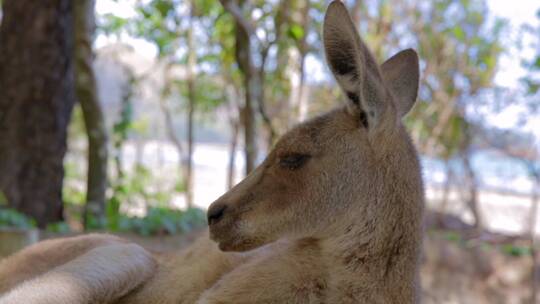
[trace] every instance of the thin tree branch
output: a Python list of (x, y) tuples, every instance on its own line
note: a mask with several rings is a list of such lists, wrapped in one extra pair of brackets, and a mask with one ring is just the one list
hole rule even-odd
[(235, 1), (231, 0), (220, 0), (220, 2), (226, 11), (230, 13), (236, 21), (248, 35), (250, 37), (256, 41), (260, 46), (262, 43), (258, 38), (256, 34), (256, 29), (250, 21), (246, 19), (242, 13), (241, 9)]

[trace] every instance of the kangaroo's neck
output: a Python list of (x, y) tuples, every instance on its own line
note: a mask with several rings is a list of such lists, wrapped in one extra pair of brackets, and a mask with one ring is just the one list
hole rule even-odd
[[(417, 289), (419, 285), (418, 274), (418, 262), (420, 243), (420, 238), (411, 235), (412, 231), (400, 231), (396, 226), (395, 235), (389, 235), (379, 240), (362, 238), (362, 232), (352, 227), (349, 230), (332, 238), (321, 240), (321, 251), (328, 266), (329, 284), (338, 289), (346, 288), (342, 292), (347, 293), (347, 288), (355, 291), (353, 300), (375, 303), (381, 301), (385, 303), (416, 303), (418, 295)], [(414, 231), (415, 236), (420, 232)]]
[[(421, 229), (423, 205), (423, 197), (421, 183), (418, 189), (406, 192), (400, 191), (394, 192), (390, 195), (378, 196), (377, 210), (359, 210), (349, 213), (337, 227), (333, 229), (333, 234), (321, 240), (322, 251), (329, 265), (331, 279), (337, 287), (345, 283), (358, 291), (359, 301), (393, 303), (416, 303), (418, 298), (418, 266), (422, 234)], [(364, 220), (369, 217), (373, 220)]]

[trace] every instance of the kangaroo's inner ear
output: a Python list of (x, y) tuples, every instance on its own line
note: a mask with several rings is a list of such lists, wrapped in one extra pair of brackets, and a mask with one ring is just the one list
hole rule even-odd
[(348, 107), (354, 115), (359, 115), (365, 125), (371, 128), (378, 125), (385, 108), (387, 100), (379, 67), (367, 47), (360, 38), (353, 22), (344, 4), (337, 0), (332, 2), (328, 8), (324, 21), (323, 38), (327, 62), (338, 83), (347, 97)]
[(413, 49), (408, 49), (400, 52), (393, 56), (382, 64), (381, 67), (382, 76), (387, 87), (389, 88), (393, 95), (399, 117), (401, 117), (407, 114), (413, 106), (417, 98), (419, 82), (419, 62), (417, 53)]

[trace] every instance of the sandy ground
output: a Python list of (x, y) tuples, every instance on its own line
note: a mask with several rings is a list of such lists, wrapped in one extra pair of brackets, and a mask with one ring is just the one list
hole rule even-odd
[[(490, 231), (508, 234), (522, 234), (527, 232), (527, 223), (531, 215), (531, 201), (530, 197), (523, 195), (500, 193), (493, 191), (481, 191), (479, 194), (479, 205), (485, 226)], [(472, 217), (471, 213), (461, 198), (458, 190), (453, 190), (448, 198), (450, 198), (446, 211), (457, 216), (467, 223), (472, 224)], [(439, 210), (442, 194), (441, 188), (428, 187), (426, 191), (426, 197), (428, 204), (432, 209)], [(540, 224), (535, 226), (536, 236), (540, 235)], [(537, 211), (537, 221), (540, 221), (540, 207)]]

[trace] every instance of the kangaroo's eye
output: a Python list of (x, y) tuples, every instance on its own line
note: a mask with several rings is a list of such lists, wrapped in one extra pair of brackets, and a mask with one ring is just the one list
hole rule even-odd
[(288, 154), (282, 157), (280, 157), (279, 161), (279, 165), (283, 168), (291, 170), (295, 170), (301, 168), (311, 157), (310, 155), (297, 153), (291, 153), (293, 154)]

